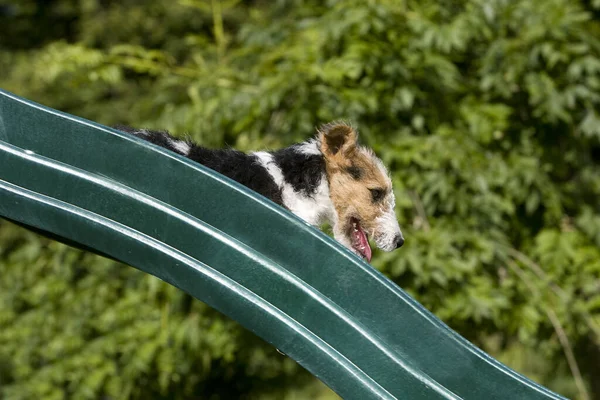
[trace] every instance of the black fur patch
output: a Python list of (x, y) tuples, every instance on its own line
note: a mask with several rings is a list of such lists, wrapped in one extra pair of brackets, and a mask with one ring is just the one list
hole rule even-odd
[(353, 165), (352, 166), (345, 168), (345, 171), (351, 175), (353, 179), (358, 180), (360, 180), (363, 175), (363, 170), (360, 168)]
[(278, 150), (272, 153), (276, 164), (280, 167), (285, 181), (291, 185), (296, 192), (300, 192), (308, 196), (315, 194), (317, 188), (321, 182), (322, 177), (325, 172), (325, 161), (323, 155), (304, 154), (299, 151), (300, 145), (294, 145), (290, 147)]
[[(148, 141), (159, 146), (163, 147), (180, 154), (185, 155), (181, 151), (171, 145), (170, 139), (181, 143), (182, 140), (173, 137), (166, 131), (138, 130), (130, 127), (119, 125), (114, 128), (134, 135), (138, 137)], [(183, 142), (187, 143), (191, 147), (193, 144), (187, 141), (183, 140)]]
[[(186, 142), (190, 147), (190, 151), (185, 156), (232, 179), (254, 191), (268, 198), (278, 204), (284, 206), (282, 198), (281, 188), (276, 184), (271, 176), (268, 172), (260, 163), (256, 156), (247, 154), (233, 149), (208, 149), (190, 142)], [(133, 135), (180, 154), (183, 154), (171, 145), (170, 140), (180, 140), (173, 137), (166, 131), (160, 131), (138, 130), (125, 126), (116, 126), (115, 128)]]
[(249, 155), (237, 150), (229, 149), (209, 149), (196, 145), (192, 145), (188, 158), (189, 158), (230, 178), (268, 198), (278, 204), (283, 206), (281, 188), (276, 184), (271, 176), (268, 172), (260, 163), (257, 157), (253, 155)]

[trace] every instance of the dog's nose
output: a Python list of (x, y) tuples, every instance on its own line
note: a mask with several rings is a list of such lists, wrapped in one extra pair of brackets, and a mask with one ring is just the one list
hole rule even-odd
[(401, 235), (397, 235), (394, 240), (396, 244), (396, 249), (401, 247), (404, 243), (404, 239), (402, 235), (400, 234)]

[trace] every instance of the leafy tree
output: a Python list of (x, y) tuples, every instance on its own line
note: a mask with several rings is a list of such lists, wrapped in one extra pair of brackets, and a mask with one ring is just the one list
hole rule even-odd
[[(600, 3), (596, 0), (378, 0), (279, 1), (127, 0), (21, 0), (0, 7), (0, 87), (47, 105), (106, 124), (125, 123), (187, 134), (207, 146), (233, 145), (242, 149), (284, 146), (312, 135), (317, 124), (344, 117), (357, 124), (364, 142), (376, 149), (392, 170), (400, 219), (408, 241), (400, 251), (374, 254), (374, 264), (453, 328), (507, 364), (568, 397), (600, 400)], [(306, 372), (243, 329), (168, 285), (111, 261), (54, 243), (6, 223), (0, 224), (0, 398), (190, 398), (285, 398), (332, 396)]]

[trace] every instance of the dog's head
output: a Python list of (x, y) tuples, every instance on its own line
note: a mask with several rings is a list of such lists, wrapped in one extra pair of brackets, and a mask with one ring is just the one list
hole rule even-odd
[(358, 145), (356, 131), (350, 126), (344, 123), (330, 123), (319, 128), (319, 145), (326, 162), (326, 172), (329, 184), (330, 196), (337, 215), (333, 228), (335, 239), (370, 262), (371, 250), (367, 239), (371, 237), (379, 248), (386, 251), (391, 251), (403, 245), (404, 239), (395, 215), (395, 199), (390, 178), (384, 165), (372, 150)]

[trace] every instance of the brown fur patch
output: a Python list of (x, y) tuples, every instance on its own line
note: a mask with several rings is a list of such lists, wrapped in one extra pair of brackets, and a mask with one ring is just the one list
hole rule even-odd
[[(319, 131), (319, 138), (321, 149), (326, 161), (326, 172), (329, 183), (330, 196), (339, 218), (338, 224), (341, 231), (346, 232), (352, 229), (351, 218), (357, 218), (365, 232), (371, 233), (376, 229), (375, 220), (382, 215), (390, 207), (386, 199), (391, 193), (391, 182), (381, 162), (370, 149), (359, 146), (357, 142), (358, 136), (355, 130), (349, 125), (342, 123), (334, 123), (323, 126)], [(374, 202), (370, 189), (383, 189), (386, 195), (380, 201)], [(350, 173), (353, 171), (360, 170), (360, 174)]]

